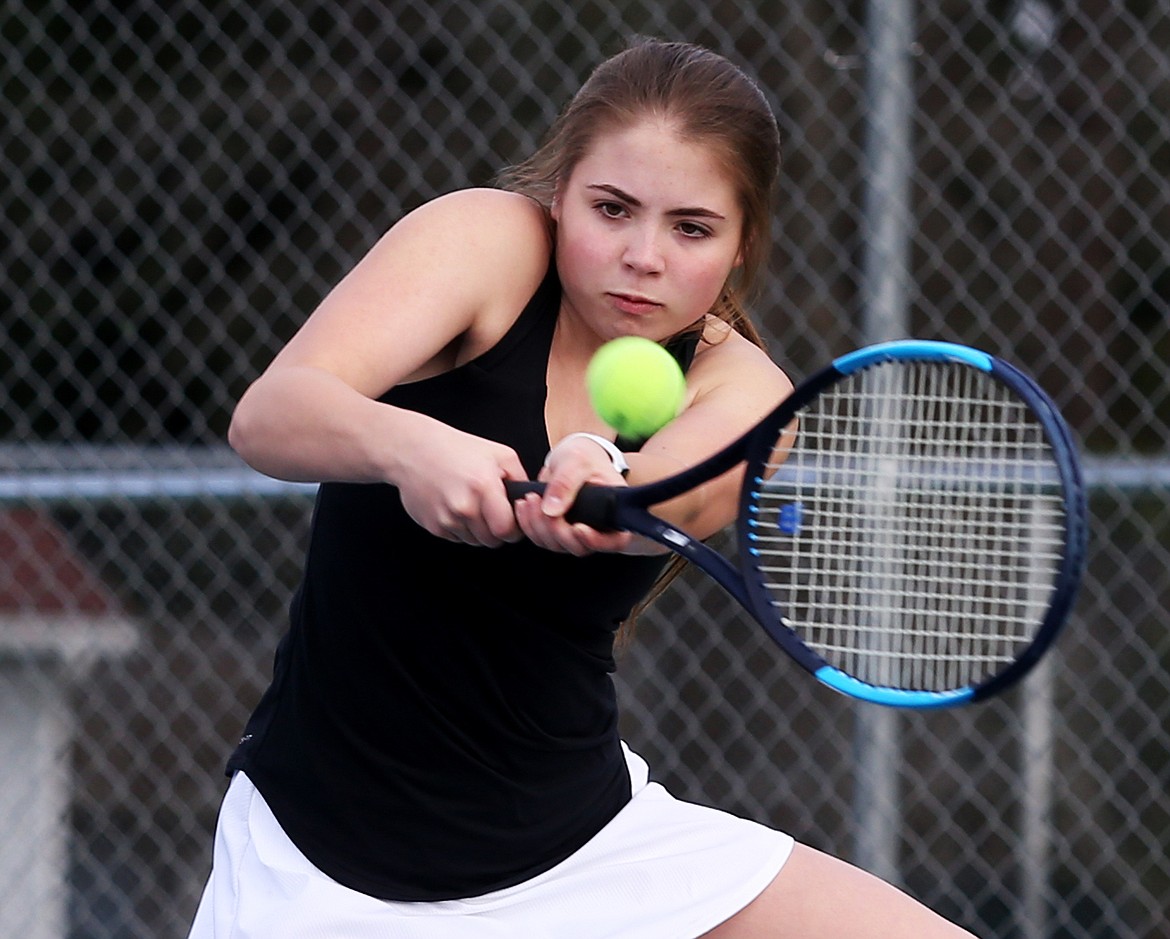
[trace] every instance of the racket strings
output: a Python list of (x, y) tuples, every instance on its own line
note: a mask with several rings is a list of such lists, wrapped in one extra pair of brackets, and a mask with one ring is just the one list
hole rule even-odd
[(1040, 425), (1013, 391), (988, 374), (961, 364), (892, 362), (862, 370), (815, 399), (800, 415), (798, 437), (784, 466), (769, 466), (757, 496), (753, 535), (758, 573), (786, 625), (833, 666), (871, 684), (919, 690), (943, 690), (977, 684), (1015, 660), (1033, 639), (1046, 610), (1063, 556), (1064, 520), (1051, 449)]

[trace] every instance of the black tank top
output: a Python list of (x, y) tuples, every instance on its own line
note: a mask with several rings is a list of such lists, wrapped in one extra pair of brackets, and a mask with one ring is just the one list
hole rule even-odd
[[(524, 881), (565, 859), (604, 826), (630, 798), (630, 784), (620, 747), (612, 672), (614, 631), (660, 573), (665, 559), (601, 554), (581, 558), (545, 551), (523, 542), (494, 549), (469, 547), (432, 537), (405, 514), (396, 488), (388, 485), (324, 483), (319, 487), (303, 580), (291, 604), (289, 631), (277, 649), (273, 678), (227, 768), (246, 771), (293, 842), (321, 871), (353, 889), (384, 899), (427, 900), (474, 896)], [(501, 342), (474, 361), (431, 379), (395, 387), (381, 400), (430, 415), (459, 429), (510, 445), (534, 478), (549, 448), (544, 415), (548, 355), (560, 299), (560, 285), (552, 270)], [(695, 349), (693, 340), (675, 349), (685, 369)]]

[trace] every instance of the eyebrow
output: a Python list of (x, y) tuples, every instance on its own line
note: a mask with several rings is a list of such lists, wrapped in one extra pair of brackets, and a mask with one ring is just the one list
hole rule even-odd
[[(632, 195), (611, 184), (589, 184), (587, 189), (606, 193), (634, 207), (641, 207), (644, 203)], [(670, 210), (666, 214), (673, 217), (699, 217), (724, 220), (725, 216), (710, 209), (699, 206), (693, 207), (682, 207)]]

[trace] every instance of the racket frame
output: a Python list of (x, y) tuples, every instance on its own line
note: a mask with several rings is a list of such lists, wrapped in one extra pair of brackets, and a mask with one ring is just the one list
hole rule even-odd
[[(1026, 374), (1003, 360), (964, 345), (926, 340), (897, 340), (865, 347), (838, 358), (813, 375), (755, 429), (745, 455), (747, 463), (736, 522), (739, 569), (749, 601), (747, 609), (780, 647), (825, 685), (849, 696), (881, 705), (914, 709), (943, 708), (977, 701), (1000, 693), (1025, 675), (1050, 646), (1070, 613), (1083, 568), (1086, 537), (1086, 507), (1081, 471), (1070, 430), (1047, 395)], [(904, 689), (870, 684), (831, 665), (804, 643), (778, 614), (753, 559), (759, 555), (754, 540), (757, 496), (779, 432), (810, 402), (834, 384), (862, 370), (890, 361), (958, 362), (988, 374), (1009, 388), (1028, 406), (1052, 450), (1061, 497), (1066, 543), (1044, 615), (1030, 643), (1011, 663), (979, 684), (944, 690)]]
[[(751, 614), (783, 650), (824, 685), (856, 699), (887, 706), (914, 709), (943, 708), (977, 701), (1001, 692), (1024, 676), (1051, 645), (1071, 610), (1083, 568), (1087, 536), (1085, 495), (1077, 452), (1069, 428), (1049, 397), (1023, 372), (1000, 359), (964, 345), (927, 340), (896, 340), (864, 347), (840, 357), (810, 376), (753, 428), (704, 461), (666, 479), (634, 487), (586, 486), (581, 490), (568, 518), (601, 529), (630, 531), (651, 539), (700, 567)], [(923, 690), (886, 687), (865, 682), (833, 666), (803, 642), (778, 613), (753, 559), (759, 555), (753, 541), (757, 496), (780, 434), (812, 400), (840, 381), (864, 369), (892, 361), (957, 362), (983, 371), (1007, 386), (1026, 403), (1039, 424), (1054, 457), (1061, 497), (1066, 545), (1043, 618), (1030, 644), (1008, 666), (977, 685), (945, 690)], [(742, 462), (747, 464), (735, 523), (739, 565), (687, 533), (652, 514), (649, 509), (726, 472)], [(510, 498), (543, 489), (543, 483), (507, 482)]]

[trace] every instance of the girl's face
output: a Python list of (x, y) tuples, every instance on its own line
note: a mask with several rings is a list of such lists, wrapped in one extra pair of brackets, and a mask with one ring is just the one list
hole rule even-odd
[(600, 134), (560, 188), (551, 212), (557, 224), (557, 263), (563, 289), (563, 310), (604, 341), (623, 335), (638, 335), (660, 341), (693, 323), (709, 311), (718, 298), (733, 267), (739, 263), (743, 217), (733, 184), (708, 145), (682, 140), (668, 124), (649, 118), (626, 128)]

